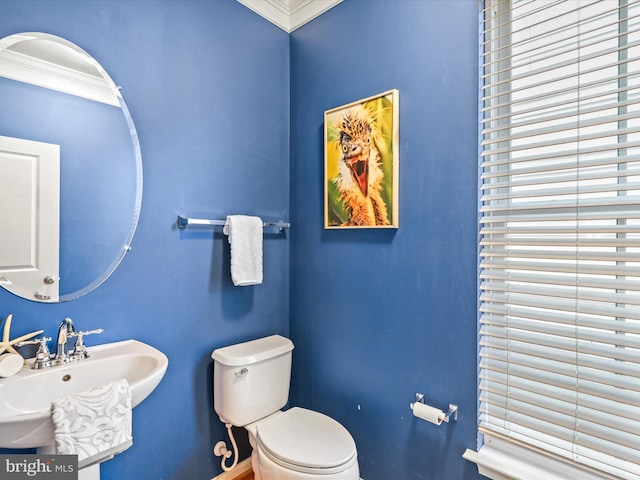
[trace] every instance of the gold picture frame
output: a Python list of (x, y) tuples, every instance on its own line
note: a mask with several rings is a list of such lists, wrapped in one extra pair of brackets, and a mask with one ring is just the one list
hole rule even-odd
[(324, 111), (324, 200), (325, 204), (324, 229), (359, 228), (398, 228), (398, 143), (399, 91), (394, 89), (352, 103)]

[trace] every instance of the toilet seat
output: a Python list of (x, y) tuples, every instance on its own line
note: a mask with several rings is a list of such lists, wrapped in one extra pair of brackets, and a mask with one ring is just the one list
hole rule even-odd
[(339, 473), (351, 467), (357, 460), (356, 448), (354, 440), (346, 429), (334, 419), (315, 411), (294, 407), (257, 425), (256, 437), (259, 450), (276, 464), (288, 469), (311, 474), (324, 475)]

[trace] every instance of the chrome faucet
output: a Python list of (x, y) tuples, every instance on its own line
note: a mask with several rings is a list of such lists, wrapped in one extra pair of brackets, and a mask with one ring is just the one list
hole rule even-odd
[(67, 362), (71, 360), (71, 359), (68, 353), (68, 338), (76, 335), (69, 335), (71, 334), (75, 334), (75, 331), (72, 320), (69, 318), (65, 318), (59, 325), (57, 340), (57, 347), (55, 359), (56, 364)]
[[(87, 335), (102, 333), (103, 329), (100, 328), (86, 331), (77, 331), (75, 328), (71, 319), (67, 317), (59, 324), (57, 339), (57, 348), (55, 357), (52, 357), (47, 347), (47, 342), (52, 339), (49, 337), (43, 337), (39, 339), (19, 342), (15, 346), (21, 346), (35, 344), (39, 345), (38, 349), (31, 368), (37, 369), (46, 368), (84, 359), (89, 357), (83, 338)], [(69, 338), (76, 338), (75, 345), (72, 353), (69, 353)]]

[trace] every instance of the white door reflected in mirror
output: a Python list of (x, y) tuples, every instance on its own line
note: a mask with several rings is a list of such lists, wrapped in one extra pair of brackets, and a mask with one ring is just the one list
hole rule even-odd
[(0, 228), (0, 286), (22, 297), (44, 302), (57, 302), (59, 298), (59, 253), (60, 181), (60, 145), (0, 136), (0, 224), (8, 228)]

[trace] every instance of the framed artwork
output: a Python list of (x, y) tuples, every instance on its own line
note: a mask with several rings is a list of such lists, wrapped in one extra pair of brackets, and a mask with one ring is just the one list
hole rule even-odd
[(398, 140), (399, 92), (395, 89), (326, 111), (324, 115), (324, 139), (325, 229), (356, 228), (398, 228)]

